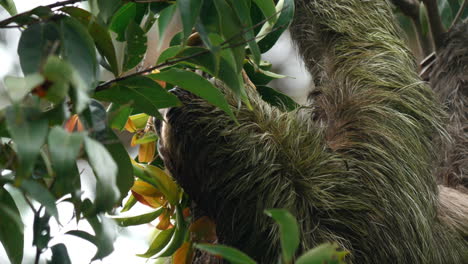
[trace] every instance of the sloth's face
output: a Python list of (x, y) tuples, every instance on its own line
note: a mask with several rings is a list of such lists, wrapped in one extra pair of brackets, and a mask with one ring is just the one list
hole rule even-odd
[[(201, 134), (197, 127), (197, 118), (200, 114), (199, 109), (207, 105), (204, 101), (198, 98), (194, 95), (188, 92), (178, 88), (174, 88), (170, 92), (176, 95), (182, 103), (182, 106), (169, 108), (160, 110), (163, 120), (155, 120), (156, 132), (159, 138), (157, 144), (157, 148), (159, 155), (164, 162), (166, 168), (177, 181), (183, 185), (186, 183), (192, 183), (200, 174), (194, 171), (193, 166), (194, 157), (196, 158), (198, 149), (203, 148), (203, 144), (199, 139)], [(190, 188), (187, 186), (181, 186), (185, 189)]]

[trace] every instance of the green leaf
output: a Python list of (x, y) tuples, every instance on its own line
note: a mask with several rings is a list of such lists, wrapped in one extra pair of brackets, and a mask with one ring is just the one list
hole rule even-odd
[(338, 251), (339, 246), (335, 243), (324, 243), (310, 250), (301, 256), (297, 259), (296, 264), (316, 264), (314, 263), (320, 264), (324, 263), (331, 264), (344, 264), (344, 258), (350, 252), (344, 251)]
[(72, 90), (69, 94), (72, 100), (73, 109), (75, 113), (79, 113), (86, 108), (90, 100), (88, 94), (89, 87), (86, 84), (75, 69), (66, 61), (56, 56), (49, 56), (44, 66), (43, 74), (47, 82), (43, 84), (48, 86), (45, 97), (49, 100), (57, 103), (61, 102), (71, 85)]
[(272, 64), (265, 61), (261, 61), (261, 62), (258, 66), (260, 67), (255, 67), (250, 63), (245, 63), (244, 65), (244, 69), (246, 72), (249, 78), (256, 86), (261, 85), (266, 85), (271, 81), (275, 79), (283, 78), (287, 77), (286, 76), (273, 73), (269, 71), (271, 68)]
[(44, 66), (43, 74), (47, 81), (48, 86), (45, 97), (50, 101), (54, 103), (60, 103), (68, 93), (71, 84), (71, 80), (73, 75), (73, 70), (70, 64), (56, 56), (49, 56)]
[(280, 237), (282, 252), (283, 259), (285, 263), (290, 263), (294, 257), (295, 253), (299, 246), (300, 241), (299, 238), (300, 237), (298, 224), (294, 216), (287, 211), (283, 209), (270, 209), (265, 211), (265, 213), (276, 221), (279, 226), (280, 232)]
[(76, 161), (78, 157), (84, 137), (83, 133), (70, 133), (58, 126), (52, 128), (48, 137), (48, 146), (51, 162), (55, 172), (55, 181), (53, 188), (54, 193), (59, 197), (72, 192), (80, 188), (80, 177), (76, 165)]
[[(182, 57), (180, 54), (180, 56), (178, 55), (182, 52), (184, 52), (184, 50), (190, 49), (192, 48), (188, 48), (184, 49), (181, 45), (175, 45), (166, 49), (162, 52), (158, 58), (157, 64), (163, 63), (169, 61), (170, 59), (174, 59), (178, 57)], [(205, 49), (201, 48), (198, 52), (203, 52), (208, 53), (209, 51)]]
[[(87, 27), (89, 33), (92, 37), (98, 50), (107, 60), (111, 68), (114, 75), (117, 76), (119, 75), (119, 70), (114, 46), (112, 42), (111, 37), (107, 28), (97, 23), (95, 19), (92, 14), (87, 11), (80, 8), (67, 6), (60, 9), (62, 11), (69, 14), (83, 24), (83, 26)], [(109, 2), (119, 2), (117, 1), (106, 1)]]
[(203, 0), (180, 0), (176, 2), (177, 4), (178, 9), (179, 9), (183, 27), (183, 33), (184, 31), (183, 38), (184, 43), (192, 33), (192, 29), (200, 13), (201, 5), (202, 7)]
[(276, 20), (277, 16), (275, 15), (276, 11), (275, 2), (274, 4), (273, 0), (253, 0), (254, 3), (259, 7), (263, 14), (265, 18), (267, 18), (270, 23), (273, 24), (277, 21)]
[(142, 166), (135, 163), (132, 163), (135, 176), (152, 185), (163, 194), (172, 205), (178, 204), (180, 196), (179, 193), (179, 187), (170, 176), (169, 176), (161, 169), (155, 166), (149, 165)]
[(50, 227), (49, 222), (51, 215), (47, 212), (42, 215), (40, 214), (34, 214), (33, 231), (33, 244), (37, 249), (41, 250), (46, 249), (51, 238), (50, 233)]
[(87, 232), (80, 230), (70, 230), (72, 231), (68, 231), (64, 234), (72, 235), (81, 238), (90, 242), (94, 244), (96, 244), (96, 238), (92, 235)]
[(227, 50), (231, 50), (234, 56), (235, 63), (234, 68), (238, 74), (242, 70), (243, 66), (243, 61), (245, 56), (245, 52), (244, 45), (241, 43), (246, 43), (242, 33), (242, 26), (239, 20), (234, 11), (225, 0), (214, 0), (215, 5), (219, 15), (219, 23), (222, 35), (225, 40), (228, 41), (228, 45), (232, 46)]
[(110, 153), (118, 168), (117, 175), (116, 183), (118, 188), (121, 195), (119, 201), (125, 197), (129, 191), (133, 184), (134, 180), (133, 169), (129, 155), (127, 151), (117, 136), (112, 130), (108, 129), (107, 132), (107, 140), (103, 143), (108, 152)]
[(155, 74), (149, 75), (148, 77), (159, 80), (165, 81), (174, 85), (180, 86), (181, 88), (191, 92), (196, 95), (206, 100), (210, 103), (218, 107), (227, 113), (231, 118), (235, 120), (235, 117), (230, 107), (222, 93), (210, 82), (204, 78), (199, 75), (192, 72), (179, 69), (174, 68)]
[(111, 1), (107, 0), (97, 0), (97, 4), (99, 9), (99, 13), (98, 15), (106, 24), (110, 21), (109, 20), (119, 8), (119, 7), (123, 5), (124, 1), (116, 0)]
[(451, 25), (454, 18), (453, 16), (453, 12), (450, 4), (448, 0), (439, 0), (438, 3), (438, 7), (440, 14), (442, 22), (445, 28), (446, 29), (450, 28)]
[(166, 29), (170, 23), (174, 15), (176, 10), (176, 6), (174, 5), (173, 5), (166, 8), (159, 13), (159, 16), (157, 20), (159, 32), (159, 35), (160, 39), (163, 39)]
[(200, 37), (207, 48), (214, 54), (215, 54), (219, 51), (220, 47), (214, 46), (209, 38), (209, 34), (217, 33), (221, 33), (219, 21), (219, 15), (217, 10), (213, 2), (214, 1), (204, 1), (201, 9), (199, 18), (195, 25), (196, 30), (200, 33)]
[(123, 70), (125, 72), (133, 68), (139, 64), (142, 60), (146, 52), (147, 46), (147, 38), (145, 32), (141, 28), (141, 27), (131, 20), (125, 33), (126, 38), (127, 42), (124, 59)]
[(60, 243), (61, 244), (57, 244), (51, 247), (52, 254), (52, 258), (50, 262), (47, 263), (49, 264), (72, 264), (70, 259), (68, 253), (66, 246), (64, 244)]
[(44, 78), (41, 74), (34, 74), (28, 75), (23, 78), (21, 77), (6, 76), (4, 82), (6, 91), (13, 102), (18, 102), (22, 100), (32, 89), (38, 86), (44, 82)]
[(0, 0), (0, 5), (3, 6), (8, 13), (12, 16), (16, 15), (17, 14), (17, 10), (15, 4), (13, 0)]
[(244, 253), (234, 248), (226, 246), (221, 245), (203, 244), (195, 244), (194, 246), (198, 249), (209, 253), (215, 255), (223, 257), (225, 259), (231, 263), (236, 264), (255, 264), (256, 262), (247, 255)]
[(107, 218), (100, 215), (94, 216), (87, 219), (94, 231), (96, 235), (94, 236), (85, 231), (77, 230), (73, 230), (66, 232), (66, 234), (76, 236), (88, 241), (93, 244), (97, 247), (97, 251), (95, 255), (92, 260), (101, 259), (113, 252), (113, 245), (115, 238), (114, 226), (110, 219)]
[(137, 199), (132, 195), (134, 194), (130, 194), (129, 198), (128, 199), (123, 207), (121, 211), (121, 213), (126, 212), (132, 208), (137, 202)]
[(153, 132), (147, 132), (141, 137), (135, 140), (134, 144), (143, 144), (156, 141), (158, 140), (158, 136)]
[(419, 18), (421, 25), (422, 32), (425, 37), (427, 35), (429, 31), (429, 27), (428, 16), (426, 8), (424, 2), (421, 1), (419, 7)]
[(148, 213), (136, 216), (126, 217), (117, 216), (115, 217), (110, 217), (113, 219), (121, 226), (131, 226), (145, 224), (150, 222), (157, 218), (159, 216), (160, 216), (163, 211), (164, 207), (153, 212)]
[(21, 264), (23, 257), (23, 250), (24, 242), (23, 229), (24, 229), (20, 214), (18, 209), (13, 199), (9, 193), (5, 190), (3, 186), (0, 186), (0, 240), (12, 264)]
[(98, 250), (92, 260), (93, 261), (97, 259), (101, 259), (107, 256), (112, 253), (114, 249), (113, 245), (116, 238), (116, 227), (115, 222), (101, 214), (91, 217), (87, 218), (88, 222), (89, 222), (93, 229), (95, 234), (95, 238), (94, 242)]
[(96, 58), (95, 47), (94, 42), (88, 31), (80, 22), (73, 18), (69, 17), (61, 20), (62, 48), (62, 55), (63, 59), (70, 63), (87, 86), (88, 91), (95, 86), (97, 81), (98, 65)]
[[(214, 76), (222, 81), (238, 96), (242, 99), (247, 106), (251, 106), (246, 95), (244, 86), (242, 76), (238, 74), (225, 58), (221, 57), (219, 61), (219, 68), (217, 65), (217, 60), (214, 55), (210, 53), (207, 49), (198, 47), (189, 47), (179, 51), (174, 58), (181, 58), (185, 57), (189, 58), (183, 62), (201, 67), (206, 72)], [(176, 46), (168, 49), (161, 54), (159, 61), (166, 60), (178, 50), (180, 50), (180, 47)]]
[(24, 180), (21, 184), (21, 188), (32, 198), (44, 206), (47, 212), (52, 216), (58, 221), (59, 221), (57, 208), (55, 202), (55, 197), (50, 193), (48, 189), (36, 181), (32, 180)]
[(58, 27), (52, 23), (38, 23), (29, 26), (23, 32), (19, 41), (18, 48), (18, 54), (22, 70), (25, 75), (36, 73), (41, 71), (41, 66), (46, 58), (53, 52), (58, 52), (59, 46), (56, 45), (60, 43), (60, 35)]
[[(238, 16), (241, 22), (243, 28), (246, 30), (244, 34), (245, 38), (248, 42), (249, 47), (251, 52), (254, 59), (255, 64), (260, 65), (261, 56), (259, 47), (255, 39), (254, 29), (252, 27), (252, 20), (250, 16), (250, 0), (239, 0), (237, 1), (232, 1), (232, 5)], [(274, 6), (273, 2), (271, 2), (274, 12)], [(268, 1), (266, 1), (264, 5), (268, 5)]]
[(128, 3), (123, 6), (119, 8), (117, 12), (114, 14), (110, 23), (109, 28), (113, 31), (118, 34), (117, 40), (120, 41), (124, 41), (125, 39), (125, 32), (130, 22), (135, 18), (137, 10), (136, 5), (135, 3)]
[(95, 203), (98, 210), (108, 210), (112, 208), (117, 200), (119, 199), (120, 195), (119, 189), (117, 187), (117, 176), (118, 168), (110, 153), (108, 151), (102, 144), (88, 137), (86, 137), (84, 141), (85, 145), (85, 149), (88, 157), (88, 160), (94, 172), (97, 179), (96, 188), (96, 199)]
[(154, 2), (154, 1), (150, 3), (150, 9), (153, 13), (157, 14), (161, 12), (164, 9), (171, 5), (172, 5), (172, 3), (166, 2)]
[(99, 141), (104, 142), (108, 140), (107, 137), (108, 122), (107, 121), (107, 113), (105, 108), (102, 103), (96, 100), (92, 99), (87, 108), (81, 115), (81, 119), (85, 127), (89, 129), (89, 136)]
[(119, 130), (123, 130), (126, 123), (133, 110), (134, 109), (127, 105), (111, 104), (111, 109), (108, 114), (109, 114), (109, 123), (111, 128)]
[(169, 242), (170, 241), (175, 230), (175, 228), (171, 228), (162, 231), (154, 238), (146, 252), (142, 254), (137, 254), (137, 256), (147, 258), (151, 257), (155, 255), (165, 248), (165, 247)]
[(48, 130), (48, 123), (46, 119), (42, 119), (38, 109), (30, 108), (22, 108), (16, 105), (13, 105), (6, 109), (6, 122), (8, 131), (16, 145), (16, 150), (18, 155), (19, 163), (17, 170), (17, 182), (30, 176), (36, 160), (42, 146), (46, 138)]
[(107, 101), (119, 104), (128, 104), (138, 112), (143, 112), (152, 116), (161, 117), (158, 109), (181, 105), (180, 102), (176, 96), (168, 92), (152, 79), (142, 76), (136, 76), (123, 81), (122, 81), (106, 90), (98, 92), (93, 96), (99, 100)]
[(291, 111), (299, 107), (299, 104), (298, 104), (292, 99), (288, 96), (274, 89), (267, 86), (257, 86), (257, 90), (258, 92), (261, 96), (263, 100), (267, 102), (273, 106), (277, 107), (284, 111)]
[[(282, 11), (278, 19), (272, 28), (266, 32), (263, 29), (256, 35), (262, 39), (257, 41), (262, 54), (271, 49), (276, 42), (284, 31), (288, 28), (292, 21), (294, 14), (294, 0), (279, 0), (276, 7), (276, 11)], [(265, 37), (264, 35), (268, 33)]]

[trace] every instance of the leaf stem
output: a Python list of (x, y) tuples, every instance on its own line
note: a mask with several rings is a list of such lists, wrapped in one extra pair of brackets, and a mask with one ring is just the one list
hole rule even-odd
[[(0, 21), (0, 28), (10, 28), (13, 26), (7, 26), (11, 23), (15, 21), (15, 19), (22, 16), (31, 14), (31, 13), (33, 9), (32, 10), (26, 11), (10, 17), (7, 19)], [(53, 8), (73, 4), (84, 1), (87, 1), (85, 0), (65, 0), (67, 1), (62, 1), (47, 5), (44, 6), (46, 7)]]

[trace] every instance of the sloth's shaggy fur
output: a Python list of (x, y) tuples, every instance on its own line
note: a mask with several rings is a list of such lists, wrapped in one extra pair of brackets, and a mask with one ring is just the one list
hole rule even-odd
[(291, 30), (307, 65), (316, 78), (318, 90), (311, 97), (311, 107), (286, 113), (268, 105), (252, 90), (247, 90), (254, 110), (243, 107), (237, 109), (238, 102), (228, 90), (224, 89), (240, 124), (236, 125), (224, 112), (187, 92), (180, 90), (175, 91), (185, 106), (168, 110), (161, 128), (160, 152), (168, 169), (200, 209), (215, 220), (220, 243), (237, 247), (262, 263), (275, 263), (281, 253), (277, 226), (262, 212), (267, 208), (286, 208), (298, 218), (301, 231), (301, 252), (327, 241), (335, 241), (352, 253), (348, 261), (358, 263), (467, 263), (468, 246), (459, 230), (467, 227), (468, 218), (461, 202), (452, 201), (450, 194), (445, 196), (443, 204), (439, 202), (438, 191), (431, 167), (434, 157), (432, 138), (435, 134), (445, 136), (441, 118), (443, 114), (431, 90), (419, 79), (413, 59), (400, 37), (387, 2), (382, 0), (365, 1), (359, 0), (296, 0), (297, 15)]
[(468, 20), (463, 23), (460, 23), (446, 34), (442, 47), (440, 47), (432, 61), (427, 67), (423, 69), (423, 78), (429, 81), (431, 86), (440, 100), (445, 105), (448, 116), (448, 124), (447, 129), (452, 138), (452, 140), (442, 147), (443, 150), (439, 156), (439, 164), (436, 176), (440, 183), (448, 186), (457, 188), (468, 194)]

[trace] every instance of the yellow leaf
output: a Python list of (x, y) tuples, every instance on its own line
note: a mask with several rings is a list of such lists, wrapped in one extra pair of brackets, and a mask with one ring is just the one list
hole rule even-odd
[(128, 131), (128, 132), (135, 133), (137, 129), (136, 129), (135, 125), (131, 119), (129, 118), (126, 123), (124, 127), (124, 129)]
[(177, 204), (179, 199), (179, 189), (177, 184), (173, 181), (171, 177), (158, 167), (150, 165), (144, 167), (145, 173), (153, 178), (157, 187), (165, 196), (171, 204)]
[(156, 228), (160, 230), (165, 230), (170, 228), (174, 226), (172, 224), (170, 221), (171, 214), (170, 210), (166, 209), (164, 209), (164, 211), (159, 217), (159, 222)]
[(133, 123), (135, 127), (136, 130), (141, 130), (145, 129), (147, 123), (150, 116), (144, 113), (140, 113), (142, 114), (138, 114), (130, 116), (129, 118)]
[(134, 134), (132, 137), (130, 145), (133, 147), (137, 145), (136, 142), (136, 141), (138, 138), (138, 134)]
[(83, 131), (84, 129), (84, 128), (77, 114), (74, 114), (67, 120), (64, 126), (64, 129), (69, 132), (78, 131)]
[(144, 196), (132, 191), (133, 196), (137, 199), (137, 201), (143, 204), (153, 208), (158, 208), (164, 206), (167, 202), (163, 196), (159, 197), (154, 197)]
[(139, 149), (138, 160), (141, 162), (152, 162), (154, 159), (156, 147), (156, 142), (148, 142), (150, 143), (141, 144)]
[(186, 242), (174, 253), (173, 258), (173, 264), (188, 264), (192, 263), (193, 257), (193, 247), (191, 242)]
[(136, 180), (133, 185), (131, 189), (133, 191), (140, 195), (152, 197), (160, 197), (164, 195), (152, 185), (141, 180)]

